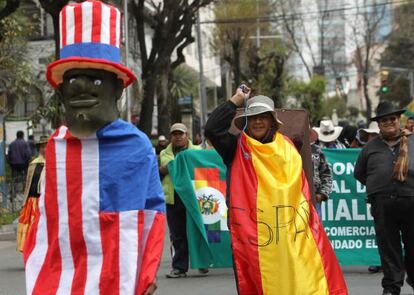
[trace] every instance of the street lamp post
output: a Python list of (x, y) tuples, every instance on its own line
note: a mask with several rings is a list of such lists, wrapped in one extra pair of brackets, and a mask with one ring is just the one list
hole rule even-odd
[[(207, 110), (206, 93), (204, 75), (203, 69), (202, 50), (201, 32), (200, 25), (200, 15), (198, 10), (197, 13), (196, 29), (197, 33), (197, 41), (199, 64), (200, 89), (201, 111), (201, 129), (204, 129), (207, 119)], [(201, 131), (202, 143), (203, 148), (205, 148), (205, 136), (203, 130), (202, 130)]]

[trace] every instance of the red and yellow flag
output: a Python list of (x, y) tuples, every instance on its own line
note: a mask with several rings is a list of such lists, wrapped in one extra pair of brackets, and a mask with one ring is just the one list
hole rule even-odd
[(347, 288), (340, 268), (332, 248), (314, 208), (311, 204), (309, 188), (302, 167), (302, 160), (294, 145), (280, 133), (276, 133), (273, 143), (262, 144), (243, 133), (231, 169), (230, 228), (239, 295), (279, 294), (288, 295), (324, 294), (337, 295), (347, 294)]

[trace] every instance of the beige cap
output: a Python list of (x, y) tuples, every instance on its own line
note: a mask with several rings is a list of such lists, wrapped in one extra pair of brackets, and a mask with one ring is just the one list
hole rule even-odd
[(164, 135), (160, 135), (158, 138), (158, 141), (166, 141), (166, 137)]
[(187, 133), (187, 128), (184, 124), (180, 123), (176, 123), (172, 125), (170, 129), (170, 133), (173, 133), (175, 131), (180, 131), (184, 133)]

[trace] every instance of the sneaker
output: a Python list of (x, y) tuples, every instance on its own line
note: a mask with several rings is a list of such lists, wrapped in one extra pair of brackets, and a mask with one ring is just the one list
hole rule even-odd
[(207, 268), (199, 268), (198, 270), (199, 274), (206, 275), (209, 271), (209, 269)]
[(165, 276), (168, 278), (183, 278), (187, 276), (186, 272), (181, 270), (176, 269), (172, 269), (170, 273)]

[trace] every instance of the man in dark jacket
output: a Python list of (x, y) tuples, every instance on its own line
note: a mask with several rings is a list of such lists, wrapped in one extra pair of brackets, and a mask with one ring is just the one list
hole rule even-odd
[[(377, 108), (375, 117), (370, 119), (378, 122), (380, 133), (378, 137), (368, 142), (359, 155), (354, 172), (354, 177), (367, 187), (368, 200), (371, 204), (371, 212), (374, 219), (376, 237), (384, 275), (382, 281), (383, 295), (392, 295), (399, 294), (404, 280), (405, 272), (407, 272), (407, 283), (413, 287), (414, 273), (414, 164), (414, 136), (410, 133), (401, 130), (399, 119), (404, 110), (396, 109), (390, 102), (380, 102)], [(401, 239), (404, 245), (404, 252), (401, 246)]]
[(29, 162), (31, 158), (31, 152), (29, 144), (23, 139), (24, 135), (23, 131), (19, 130), (16, 134), (16, 139), (10, 144), (7, 157), (7, 160), (12, 170), (12, 177), (15, 178), (21, 176), (23, 180), (28, 167)]

